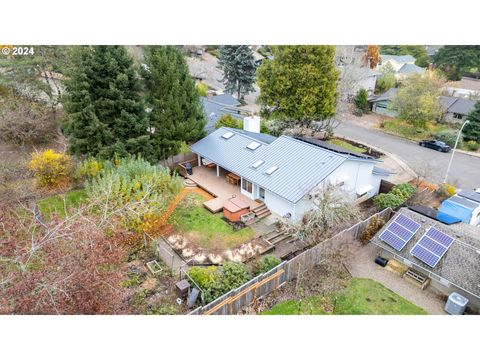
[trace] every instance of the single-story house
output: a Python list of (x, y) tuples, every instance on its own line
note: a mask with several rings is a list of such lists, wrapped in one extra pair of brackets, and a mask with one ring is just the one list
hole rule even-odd
[[(190, 146), (191, 151), (198, 155), (198, 165), (203, 167), (205, 163), (216, 168), (211, 170), (211, 176), (217, 177), (226, 172), (228, 178), (238, 179), (237, 185), (240, 189), (240, 194), (252, 200), (258, 200), (264, 203), (270, 211), (295, 222), (301, 220), (304, 214), (314, 206), (311, 194), (317, 187), (329, 184), (341, 186), (352, 195), (352, 200), (360, 198), (367, 199), (378, 193), (381, 180), (391, 175), (376, 166), (382, 161), (368, 156), (350, 153), (346, 150), (342, 153), (305, 139), (294, 138), (286, 135), (276, 138), (265, 134), (222, 127)], [(251, 117), (252, 121), (261, 118)], [(192, 172), (195, 174), (196, 166)]]
[(397, 111), (390, 108), (390, 104), (392, 99), (397, 94), (398, 88), (391, 88), (384, 93), (377, 96), (372, 96), (374, 97), (369, 98), (369, 101), (372, 111), (379, 114), (388, 116), (393, 117), (397, 117)]
[(466, 98), (462, 98), (450, 96), (440, 96), (439, 101), (444, 109), (444, 113), (441, 119), (446, 122), (458, 122), (463, 123), (468, 115), (473, 109), (475, 105), (476, 101)]
[(225, 114), (229, 114), (238, 119), (243, 120), (244, 116), (241, 115), (241, 110), (237, 108), (241, 103), (230, 94), (221, 94), (217, 95), (203, 97), (201, 99), (205, 115), (207, 119), (207, 123), (205, 126), (205, 130), (208, 134), (215, 130), (215, 125), (219, 118)]
[(381, 54), (380, 57), (380, 61), (377, 66), (379, 70), (385, 65), (388, 63), (392, 66), (396, 73), (397, 72), (406, 64), (409, 64), (414, 65), (414, 64), (416, 60), (413, 56), (409, 55), (391, 55)]
[(475, 226), (480, 225), (480, 192), (469, 190), (461, 190), (460, 192), (442, 202), (442, 203), (438, 211), (438, 219), (445, 222), (463, 222)]
[(425, 73), (425, 69), (414, 64), (405, 64), (396, 72), (395, 77), (398, 79), (403, 79), (413, 74), (417, 74), (421, 75)]
[[(380, 248), (382, 256), (398, 260), (419, 273), (423, 274), (426, 278), (430, 278), (432, 286), (446, 295), (456, 292), (468, 298), (472, 307), (479, 308), (480, 304), (480, 228), (462, 223), (446, 225), (429, 217), (407, 208), (401, 208), (393, 218), (372, 238), (371, 242)], [(385, 236), (387, 229), (405, 234), (402, 223), (407, 225), (409, 236), (401, 235), (408, 240), (400, 247), (395, 248), (389, 244), (391, 237)], [(443, 245), (442, 237), (446, 239), (450, 238), (454, 241), (448, 246)], [(416, 232), (408, 225), (412, 221), (418, 224), (413, 228)], [(402, 222), (398, 225), (400, 215), (405, 217)], [(439, 234), (440, 238), (430, 235), (434, 233)], [(439, 260), (436, 254), (443, 254)], [(419, 241), (424, 238), (420, 244)]]
[(451, 96), (467, 98), (473, 98), (480, 99), (480, 79), (476, 79), (467, 77), (461, 77), (463, 78), (459, 81), (450, 82), (445, 85), (444, 90), (445, 94)]

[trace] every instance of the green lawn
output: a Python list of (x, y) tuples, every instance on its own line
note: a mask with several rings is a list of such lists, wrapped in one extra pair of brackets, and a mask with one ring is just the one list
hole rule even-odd
[(53, 213), (58, 213), (61, 217), (65, 217), (65, 204), (67, 208), (71, 207), (76, 206), (82, 203), (87, 197), (86, 191), (82, 189), (80, 190), (73, 190), (61, 195), (56, 195), (48, 197), (38, 201), (38, 206), (41, 213), (48, 220)]
[(262, 313), (269, 315), (320, 315), (324, 314), (347, 315), (421, 315), (428, 314), (424, 310), (408, 301), (385, 287), (379, 283), (370, 279), (353, 278), (342, 292), (330, 294), (324, 297), (315, 296), (306, 298), (300, 301), (290, 300), (277, 304), (271, 309)]
[(222, 248), (226, 249), (235, 247), (245, 242), (255, 236), (255, 233), (249, 226), (235, 232), (230, 225), (222, 219), (223, 213), (213, 214), (202, 205), (205, 199), (195, 193), (189, 193), (176, 209), (169, 219), (169, 223), (173, 225), (175, 231), (182, 233), (199, 246), (206, 248)]
[(333, 139), (329, 139), (327, 142), (334, 145), (342, 147), (348, 150), (360, 153), (365, 153), (367, 150), (356, 146), (349, 143), (343, 140), (336, 138), (331, 138)]

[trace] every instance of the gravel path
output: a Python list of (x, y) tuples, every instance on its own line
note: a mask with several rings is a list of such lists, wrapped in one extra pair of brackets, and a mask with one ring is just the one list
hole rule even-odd
[(379, 252), (378, 248), (373, 244), (369, 244), (365, 246), (359, 246), (358, 250), (353, 252), (353, 255), (346, 260), (345, 264), (353, 277), (368, 278), (375, 280), (396, 293), (425, 310), (431, 314), (446, 314), (443, 309), (444, 304), (437, 293), (429, 287), (423, 291), (401, 278), (396, 274), (382, 268), (373, 262)]

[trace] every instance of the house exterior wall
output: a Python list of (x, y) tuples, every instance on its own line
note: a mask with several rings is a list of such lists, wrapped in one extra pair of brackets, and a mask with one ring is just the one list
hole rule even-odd
[[(443, 121), (449, 123), (463, 123), (465, 120), (467, 116), (468, 115), (461, 115), (460, 114), (461, 118), (455, 117), (453, 113), (448, 112), (444, 114), (442, 118)], [(456, 116), (458, 116), (457, 114)]]
[(354, 89), (350, 95), (354, 97), (361, 88), (366, 89), (369, 95), (373, 95), (375, 88), (376, 84), (377, 76), (370, 76), (360, 80), (355, 86)]
[(399, 114), (397, 112), (388, 108), (389, 106), (389, 101), (385, 100), (386, 101), (379, 101), (374, 103), (372, 109), (372, 111), (378, 114), (387, 116), (391, 117), (395, 117)]
[(268, 208), (273, 212), (283, 217), (288, 213), (290, 213), (293, 221), (295, 216), (295, 204), (287, 200), (282, 198), (275, 194), (267, 190), (265, 192), (265, 203)]

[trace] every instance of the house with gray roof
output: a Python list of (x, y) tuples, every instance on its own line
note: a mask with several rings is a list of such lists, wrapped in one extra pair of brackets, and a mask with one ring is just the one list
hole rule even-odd
[[(415, 271), (422, 274), (431, 280), (431, 285), (448, 296), (452, 292), (456, 292), (468, 298), (477, 309), (480, 305), (480, 228), (462, 223), (447, 225), (411, 209), (402, 207), (383, 228), (378, 231), (371, 241), (375, 245), (381, 250), (380, 255), (387, 258), (393, 258), (400, 261)], [(424, 262), (412, 254), (412, 250), (426, 233), (432, 227), (449, 237), (453, 239), (453, 241), (441, 258), (433, 267)], [(417, 223), (420, 227), (401, 249), (397, 250), (381, 239), (381, 234), (402, 215)], [(431, 243), (432, 239), (427, 241)]]
[(450, 96), (439, 96), (439, 102), (444, 109), (444, 113), (441, 119), (446, 122), (457, 123), (463, 123), (466, 119), (467, 116), (474, 108), (476, 101), (466, 98), (462, 98)]
[(398, 90), (397, 88), (392, 88), (379, 95), (369, 98), (369, 102), (371, 106), (372, 111), (379, 114), (391, 117), (396, 117), (398, 112), (391, 108), (391, 102), (395, 95), (397, 94)]
[(415, 74), (423, 74), (426, 70), (414, 64), (416, 60), (412, 55), (380, 55), (380, 61), (376, 69), (381, 71), (386, 64), (390, 64), (395, 72), (394, 74), (396, 79), (400, 80), (404, 79), (409, 76)]
[[(197, 155), (199, 166), (217, 167), (211, 171), (211, 177), (226, 173), (231, 179), (232, 175), (239, 180), (237, 185), (240, 189), (240, 194), (252, 200), (262, 201), (273, 212), (292, 221), (301, 221), (303, 214), (314, 207), (311, 192), (321, 186), (331, 184), (340, 186), (352, 196), (352, 201), (367, 199), (377, 194), (381, 180), (387, 178), (391, 173), (380, 171), (377, 165), (382, 161), (371, 157), (357, 155), (332, 149), (301, 139), (283, 135), (277, 138), (264, 134), (260, 137), (258, 133), (222, 127), (190, 146), (191, 151)], [(194, 166), (193, 175), (198, 170)]]
[(215, 130), (215, 125), (219, 118), (226, 114), (228, 114), (242, 121), (244, 117), (241, 110), (237, 108), (240, 104), (232, 95), (228, 94), (220, 94), (212, 96), (205, 97), (201, 97), (202, 102), (205, 116), (207, 118), (207, 122), (205, 126), (205, 130), (208, 134)]

